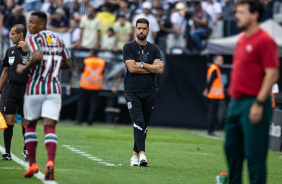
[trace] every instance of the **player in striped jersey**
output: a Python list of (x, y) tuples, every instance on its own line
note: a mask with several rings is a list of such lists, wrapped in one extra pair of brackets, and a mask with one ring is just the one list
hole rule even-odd
[(28, 39), (30, 62), (26, 65), (18, 65), (17, 72), (21, 73), (26, 71), (30, 71), (30, 76), (26, 88), (24, 107), (24, 113), (27, 120), (27, 125), (25, 135), (25, 141), (28, 152), (29, 162), (30, 166), (24, 175), (26, 177), (31, 177), (34, 173), (38, 172), (35, 156), (36, 155), (37, 137), (35, 131), (38, 118), (43, 116), (44, 120), (45, 144), (48, 156), (48, 160), (46, 164), (45, 175), (45, 180), (54, 180), (54, 161), (57, 144), (57, 137), (55, 133), (55, 126), (59, 118), (61, 107), (61, 89), (58, 77), (59, 77), (60, 69), (71, 68), (71, 61), (67, 50), (64, 45), (63, 41), (55, 34), (46, 30), (47, 16), (44, 12), (36, 11), (31, 14), (27, 27), (30, 33), (35, 34)]

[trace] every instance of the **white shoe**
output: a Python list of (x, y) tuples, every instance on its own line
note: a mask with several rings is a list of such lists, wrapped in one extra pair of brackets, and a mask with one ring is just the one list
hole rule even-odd
[(139, 165), (138, 161), (138, 157), (139, 156), (135, 155), (133, 157), (132, 155), (130, 162), (130, 166), (138, 166)]
[(148, 164), (146, 156), (144, 154), (140, 154), (139, 161), (139, 166), (142, 166), (147, 167)]

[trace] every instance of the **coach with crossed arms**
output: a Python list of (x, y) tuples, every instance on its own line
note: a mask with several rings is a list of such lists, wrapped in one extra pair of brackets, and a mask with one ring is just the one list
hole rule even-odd
[[(137, 39), (128, 43), (124, 45), (123, 51), (123, 55), (124, 59), (127, 69), (126, 75), (124, 79), (124, 83), (125, 97), (128, 107), (130, 116), (132, 120), (134, 129), (134, 152), (130, 162), (130, 166), (147, 166), (147, 159), (145, 155), (145, 141), (149, 122), (154, 105), (155, 100), (155, 96), (157, 89), (156, 78), (156, 74), (159, 74), (163, 72), (163, 63), (160, 59), (160, 50), (157, 45), (154, 44), (147, 41), (147, 36), (149, 32), (149, 22), (146, 18), (141, 18), (136, 21), (136, 26), (135, 31)], [(139, 163), (138, 160), (138, 154), (139, 156)]]

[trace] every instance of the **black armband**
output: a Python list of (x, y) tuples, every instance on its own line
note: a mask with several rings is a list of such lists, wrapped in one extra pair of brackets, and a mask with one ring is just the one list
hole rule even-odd
[(254, 99), (256, 100), (254, 102), (259, 105), (262, 106), (266, 103), (258, 99)]

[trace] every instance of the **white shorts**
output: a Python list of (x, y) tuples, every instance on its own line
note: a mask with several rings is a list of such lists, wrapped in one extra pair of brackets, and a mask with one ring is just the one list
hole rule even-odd
[(61, 94), (57, 94), (39, 95), (26, 95), (25, 93), (24, 102), (24, 113), (25, 119), (29, 120), (30, 121), (38, 119), (39, 117), (52, 119), (53, 120), (58, 121), (59, 119), (62, 101), (61, 98)]

